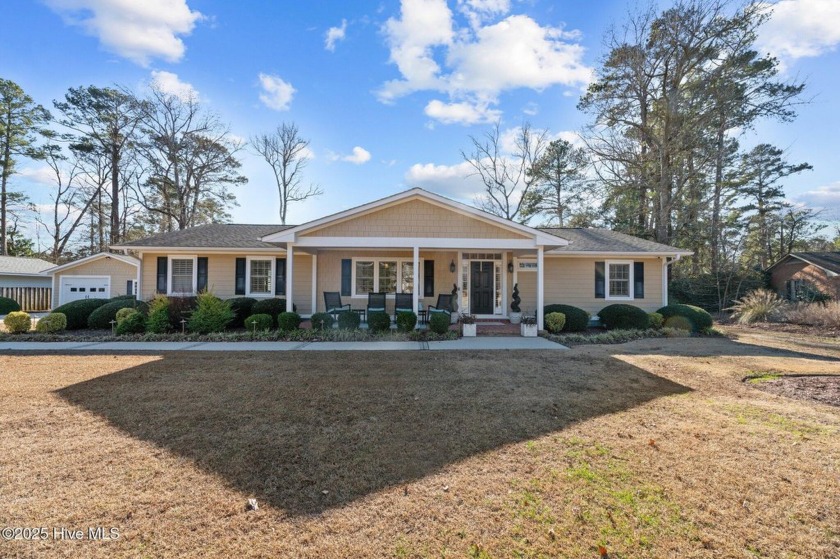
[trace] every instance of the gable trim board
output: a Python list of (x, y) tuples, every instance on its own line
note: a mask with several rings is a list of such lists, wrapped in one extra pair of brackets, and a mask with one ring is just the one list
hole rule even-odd
[(127, 295), (127, 284), (128, 280), (139, 281), (141, 266), (141, 260), (128, 255), (102, 252), (68, 263), (51, 268), (44, 273), (51, 277), (52, 285), (52, 307), (55, 308), (64, 303), (62, 292), (62, 279), (70, 276), (82, 278), (86, 276), (101, 277), (108, 277), (109, 283), (109, 296)]

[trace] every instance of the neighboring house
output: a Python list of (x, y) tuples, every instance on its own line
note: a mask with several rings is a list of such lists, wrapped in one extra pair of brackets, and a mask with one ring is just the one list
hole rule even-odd
[(50, 278), (44, 274), (44, 271), (54, 266), (51, 262), (35, 258), (0, 256), (0, 296), (11, 298), (17, 301), (25, 311), (40, 311), (49, 309), (51, 296), (50, 292), (51, 284)]
[(424, 190), (416, 188), (298, 226), (213, 224), (158, 235), (110, 247), (135, 254), (140, 258), (139, 291), (141, 299), (149, 299), (156, 293), (187, 296), (207, 289), (221, 297), (283, 297), (293, 302), (301, 316), (324, 310), (323, 291), (338, 291), (353, 308), (365, 308), (369, 291), (389, 293), (388, 310), (393, 310), (394, 292), (413, 293), (414, 308), (436, 304), (437, 294), (450, 293), (457, 284), (459, 311), (489, 318), (507, 318), (513, 285), (519, 283), (522, 311), (536, 314), (542, 328), (544, 303), (566, 303), (578, 306), (594, 314), (609, 303), (626, 302), (652, 312), (667, 303), (667, 265), (690, 252), (611, 231), (596, 229), (538, 229), (512, 222)]
[(108, 298), (129, 294), (137, 294), (140, 260), (128, 255), (102, 252), (68, 263), (50, 268), (46, 273), (51, 276), (50, 281), (53, 288), (53, 308), (75, 300), (93, 298)]
[(770, 283), (773, 289), (782, 296), (791, 300), (806, 298), (815, 290), (836, 299), (840, 299), (840, 252), (796, 252), (789, 254), (771, 266), (766, 270), (770, 275)]

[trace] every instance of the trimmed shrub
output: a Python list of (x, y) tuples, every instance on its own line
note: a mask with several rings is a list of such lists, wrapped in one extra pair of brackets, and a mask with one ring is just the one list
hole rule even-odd
[(351, 330), (359, 328), (360, 322), (360, 317), (358, 313), (348, 311), (346, 312), (342, 312), (338, 314), (338, 325), (340, 329)]
[[(228, 299), (227, 301), (231, 309), (234, 313), (234, 318), (229, 325), (229, 328), (241, 328), (245, 326), (246, 318), (254, 314), (253, 310), (253, 306), (257, 303), (257, 299), (246, 297), (238, 297), (236, 298)], [(246, 329), (251, 330), (250, 325)]]
[(367, 321), (369, 330), (374, 333), (389, 331), (391, 323), (390, 315), (385, 312), (379, 311), (368, 313)]
[(302, 318), (296, 312), (282, 312), (277, 317), (277, 321), (278, 329), (282, 331), (290, 331), (297, 330), (302, 322)]
[(766, 289), (757, 289), (750, 292), (741, 299), (736, 300), (733, 306), (727, 309), (733, 311), (732, 318), (736, 320), (739, 324), (751, 324), (757, 322), (765, 322), (779, 319), (782, 317), (787, 304), (776, 292)]
[(569, 332), (574, 332), (585, 331), (588, 327), (590, 316), (588, 312), (577, 307), (563, 304), (553, 304), (544, 306), (544, 316), (555, 312), (564, 314), (567, 319), (562, 331)]
[(9, 333), (15, 334), (28, 332), (31, 328), (31, 318), (28, 313), (20, 311), (14, 311), (7, 314), (4, 319), (4, 323)]
[(20, 311), (21, 307), (19, 303), (13, 299), (5, 297), (0, 297), (0, 315), (4, 315), (13, 312)]
[(197, 307), (197, 297), (191, 296), (177, 296), (173, 297), (169, 297), (169, 302), (168, 311), (171, 329), (180, 333), (186, 324), (182, 324), (181, 320), (189, 321), (190, 317)]
[(141, 309), (135, 309), (130, 307), (126, 307), (121, 309), (117, 311), (115, 318), (117, 323), (118, 323), (124, 319), (132, 310), (137, 310), (139, 311)]
[(138, 303), (133, 297), (122, 297), (113, 299), (96, 309), (89, 315), (87, 323), (88, 329), (112, 329), (111, 320), (117, 321), (117, 311), (127, 308), (136, 308), (139, 312), (144, 313), (148, 308), (146, 304), (142, 302)]
[(446, 334), (449, 330), (451, 317), (446, 313), (436, 313), (431, 314), (429, 321), (429, 329), (436, 334)]
[(648, 328), (650, 319), (648, 315), (644, 310), (632, 305), (619, 303), (609, 305), (601, 310), (598, 314), (602, 322), (608, 330), (619, 329), (637, 329), (642, 330)]
[(255, 302), (251, 310), (252, 314), (269, 314), (276, 321), (278, 317), (281, 313), (286, 312), (286, 300), (283, 298), (272, 298), (268, 299), (260, 299)]
[[(84, 329), (88, 327), (88, 319), (93, 312), (100, 307), (109, 303), (110, 301), (106, 299), (82, 299), (67, 303), (52, 310), (66, 315), (67, 323), (67, 330), (74, 330)], [(106, 328), (111, 328), (109, 324)]]
[(680, 304), (672, 304), (661, 308), (656, 312), (662, 315), (664, 319), (663, 327), (686, 329), (695, 332), (699, 332), (707, 328), (711, 328), (713, 324), (712, 316), (707, 312), (701, 308), (695, 306)]
[(246, 318), (243, 322), (248, 331), (264, 331), (271, 330), (274, 322), (271, 316), (267, 314), (255, 314)]
[(664, 321), (664, 317), (660, 314), (656, 312), (648, 314), (649, 327), (653, 329), (662, 329)]
[(66, 329), (67, 319), (65, 315), (61, 313), (52, 313), (40, 319), (36, 324), (36, 331), (43, 333), (53, 333), (62, 331)]
[(197, 299), (197, 306), (190, 316), (187, 326), (190, 331), (202, 334), (224, 331), (225, 327), (233, 320), (233, 312), (227, 302), (222, 300), (209, 292), (204, 292), (199, 295)]
[(116, 326), (116, 335), (137, 334), (144, 333), (146, 329), (146, 318), (141, 312), (135, 309), (131, 309), (123, 319)]
[(146, 323), (146, 331), (152, 333), (165, 333), (171, 328), (169, 311), (170, 301), (166, 296), (158, 294), (152, 300), (149, 304), (149, 311)]
[(331, 329), (335, 321), (332, 315), (325, 313), (314, 313), (310, 319), (311, 329), (316, 330), (327, 330)]
[(562, 331), (566, 323), (566, 318), (565, 314), (558, 312), (553, 312), (545, 315), (544, 320), (546, 329), (551, 333), (556, 334)]
[(396, 325), (398, 330), (404, 332), (410, 332), (415, 329), (417, 322), (417, 315), (413, 312), (404, 311), (398, 313), (396, 319)]

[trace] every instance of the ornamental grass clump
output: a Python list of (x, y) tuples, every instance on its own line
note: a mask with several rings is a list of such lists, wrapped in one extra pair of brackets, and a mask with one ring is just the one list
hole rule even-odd
[(778, 294), (773, 291), (766, 289), (756, 289), (734, 302), (733, 306), (727, 309), (733, 312), (732, 317), (738, 324), (752, 324), (758, 322), (768, 322), (778, 320), (782, 318), (787, 304)]

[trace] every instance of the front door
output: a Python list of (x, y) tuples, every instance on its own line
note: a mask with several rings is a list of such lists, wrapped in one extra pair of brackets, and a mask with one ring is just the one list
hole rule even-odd
[(493, 282), (494, 262), (490, 261), (471, 261), (471, 268), (470, 297), (470, 314), (494, 314), (494, 309), (493, 301), (494, 297), (494, 287)]

